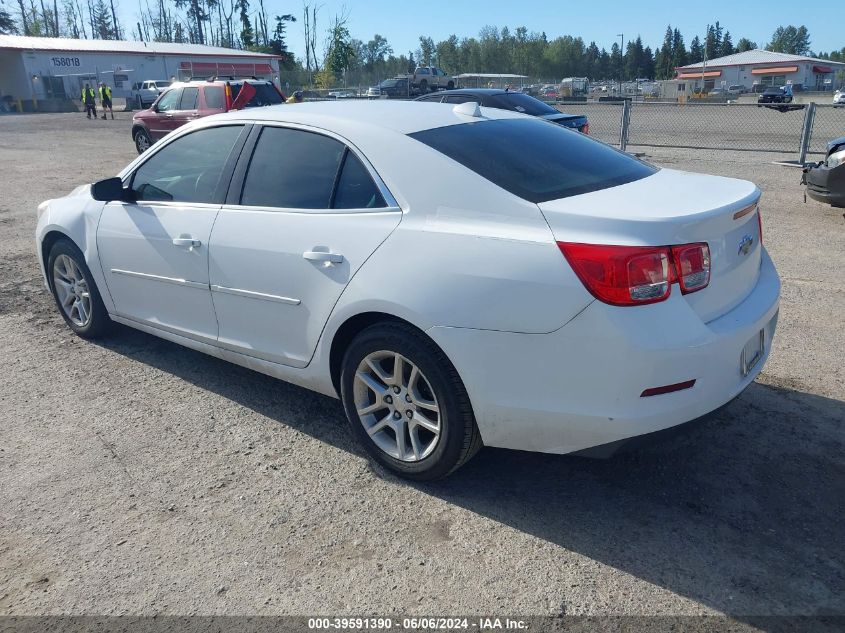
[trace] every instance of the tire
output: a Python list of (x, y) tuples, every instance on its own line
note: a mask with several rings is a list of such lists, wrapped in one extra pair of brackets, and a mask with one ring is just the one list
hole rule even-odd
[(103, 336), (110, 328), (111, 322), (93, 278), (81, 252), (73, 243), (66, 239), (60, 239), (52, 246), (47, 263), (47, 274), (50, 288), (60, 314), (73, 332), (82, 338), (93, 339)]
[(150, 138), (148, 133), (143, 129), (138, 129), (135, 133), (133, 137), (138, 153), (141, 154), (148, 149), (152, 145), (152, 141)]
[(449, 90), (453, 90), (455, 86), (454, 81), (452, 81), (450, 80), (447, 84), (447, 89)]
[(138, 95), (137, 96), (137, 102), (138, 110), (143, 110), (144, 108), (143, 102), (140, 94)]
[[(482, 443), (466, 390), (456, 370), (444, 353), (420, 331), (406, 324), (386, 322), (370, 326), (355, 337), (346, 351), (342, 364), (341, 381), (341, 397), (353, 434), (374, 460), (397, 475), (417, 481), (433, 481), (447, 476), (468, 461), (480, 448)], [(395, 373), (397, 355), (401, 358), (403, 369), (401, 380), (379, 380), (378, 375)], [(425, 421), (426, 426), (411, 423), (411, 419)], [(395, 429), (401, 428), (401, 443)], [(429, 428), (437, 426), (437, 435)], [(379, 373), (372, 369), (377, 364)], [(418, 373), (414, 381), (414, 368)]]
[(428, 92), (428, 84), (427, 80), (424, 79), (419, 82), (419, 90), (421, 94), (427, 94)]

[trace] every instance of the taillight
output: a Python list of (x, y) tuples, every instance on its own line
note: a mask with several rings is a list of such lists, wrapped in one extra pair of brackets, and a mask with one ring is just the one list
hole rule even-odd
[(680, 246), (675, 246), (671, 248), (677, 277), (682, 293), (686, 294), (701, 290), (709, 284), (711, 267), (709, 247), (705, 242)]
[(679, 282), (682, 293), (687, 294), (706, 288), (710, 279), (710, 253), (707, 243), (698, 243), (667, 247), (645, 247), (572, 243), (558, 242), (560, 250), (588, 291), (599, 300), (611, 305), (622, 306), (643, 305), (663, 301), (670, 296), (672, 283)]
[(581, 132), (586, 135), (589, 134), (589, 122), (586, 122), (582, 127)]
[(641, 247), (598, 245), (557, 242), (561, 251), (586, 288), (598, 299), (611, 305), (624, 306), (647, 304), (664, 300), (670, 295), (671, 275), (670, 249), (662, 247)]
[(227, 111), (231, 110), (232, 102), (231, 90), (231, 86), (226, 82), (224, 89), (225, 93), (226, 105), (226, 109)]

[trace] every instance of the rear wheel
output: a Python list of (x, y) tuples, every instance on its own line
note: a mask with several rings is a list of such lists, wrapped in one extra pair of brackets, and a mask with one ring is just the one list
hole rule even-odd
[(60, 313), (69, 327), (78, 335), (84, 338), (96, 338), (107, 332), (111, 322), (89, 269), (80, 250), (68, 240), (62, 239), (54, 244), (48, 257), (47, 268), (51, 289)]
[(453, 80), (452, 82), (451, 79), (447, 84), (447, 89), (450, 90), (454, 89), (455, 85)]
[(468, 461), (480, 448), (481, 440), (466, 391), (455, 369), (444, 353), (419, 331), (407, 325), (396, 323), (384, 323), (369, 327), (358, 335), (350, 345), (343, 360), (341, 379), (341, 396), (353, 433), (375, 461), (401, 476), (422, 481), (435, 480), (446, 476)]
[(427, 80), (424, 79), (419, 82), (419, 90), (421, 94), (427, 94), (428, 92), (428, 84)]
[(136, 148), (139, 154), (141, 154), (147, 150), (153, 144), (148, 134), (144, 129), (140, 129), (135, 132), (134, 137)]

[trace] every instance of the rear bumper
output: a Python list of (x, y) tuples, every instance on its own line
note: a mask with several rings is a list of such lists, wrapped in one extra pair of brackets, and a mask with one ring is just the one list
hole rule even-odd
[(835, 206), (845, 206), (845, 164), (830, 168), (822, 164), (806, 171), (805, 176), (807, 195), (817, 201)]
[[(709, 323), (703, 323), (681, 294), (674, 291), (667, 302), (634, 308), (617, 308), (595, 301), (565, 326), (551, 334), (537, 335), (435, 327), (427, 331), (448, 355), (464, 379), (485, 445), (551, 453), (573, 453), (666, 429), (703, 417), (734, 399), (755, 379), (768, 357), (777, 322), (780, 282), (770, 258), (764, 250), (759, 279), (751, 293), (733, 310)], [(764, 355), (748, 375), (742, 376), (740, 358), (744, 345), (764, 329), (766, 345)], [(696, 381), (692, 388), (657, 396), (640, 397), (645, 389), (692, 380)]]

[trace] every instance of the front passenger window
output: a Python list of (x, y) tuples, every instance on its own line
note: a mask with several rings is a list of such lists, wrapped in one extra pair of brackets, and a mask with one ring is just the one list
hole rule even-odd
[(164, 112), (178, 109), (177, 108), (181, 97), (182, 91), (181, 89), (173, 89), (166, 92), (159, 100), (156, 105), (156, 112)]
[(214, 203), (217, 186), (230, 153), (243, 127), (239, 124), (199, 130), (174, 140), (153, 155), (139, 167), (132, 177), (131, 187), (137, 201), (169, 201), (203, 203)]

